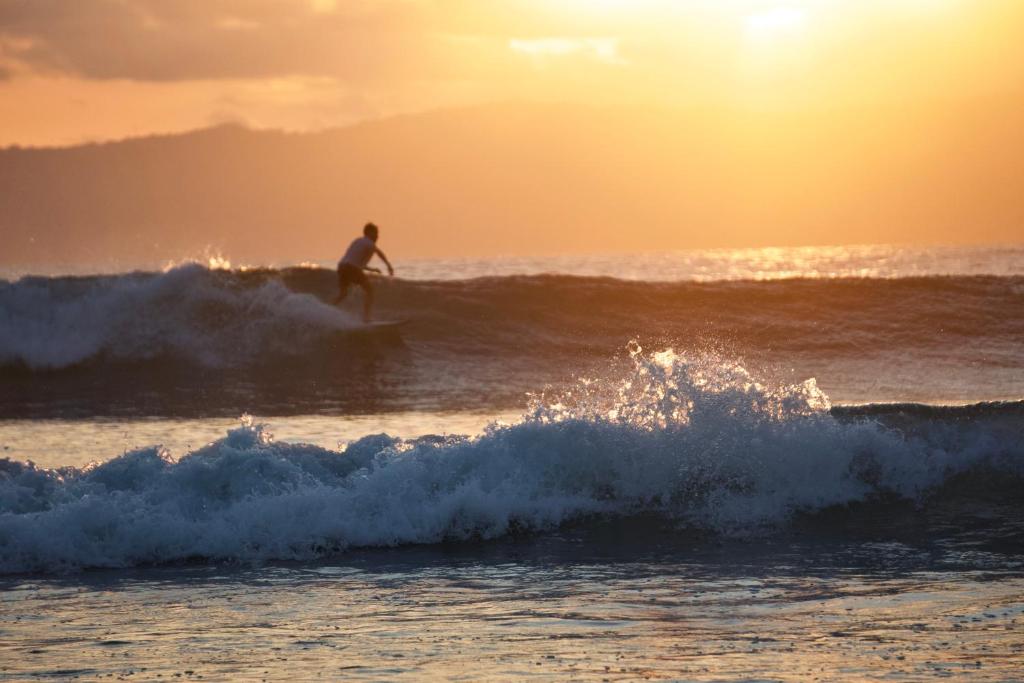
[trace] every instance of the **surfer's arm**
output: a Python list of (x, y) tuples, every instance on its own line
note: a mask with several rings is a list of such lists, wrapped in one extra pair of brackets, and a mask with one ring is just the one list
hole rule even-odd
[(394, 272), (393, 268), (391, 264), (383, 252), (379, 248), (375, 248), (375, 252), (378, 257), (386, 264), (388, 271), (389, 275), (393, 276)]

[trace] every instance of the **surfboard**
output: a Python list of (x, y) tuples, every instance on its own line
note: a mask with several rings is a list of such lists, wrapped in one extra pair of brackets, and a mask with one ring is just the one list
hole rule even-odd
[(399, 320), (376, 320), (369, 323), (363, 323), (352, 331), (369, 332), (378, 332), (395, 331), (409, 323), (409, 320), (401, 319)]

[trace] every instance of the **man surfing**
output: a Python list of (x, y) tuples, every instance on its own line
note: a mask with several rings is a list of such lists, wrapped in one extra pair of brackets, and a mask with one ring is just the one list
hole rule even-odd
[(374, 294), (373, 287), (365, 271), (381, 273), (379, 268), (369, 267), (368, 263), (375, 254), (387, 265), (389, 277), (394, 275), (393, 268), (385, 255), (376, 245), (379, 235), (378, 227), (372, 223), (367, 223), (363, 229), (363, 236), (354, 240), (350, 245), (338, 266), (338, 275), (339, 293), (333, 303), (337, 305), (344, 301), (352, 284), (358, 284), (364, 291), (363, 322), (370, 323)]

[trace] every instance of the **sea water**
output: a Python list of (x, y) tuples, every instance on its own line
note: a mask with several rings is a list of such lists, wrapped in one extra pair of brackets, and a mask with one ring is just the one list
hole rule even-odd
[(1013, 680), (1023, 675), (1020, 623), (1024, 606), (1024, 279), (1020, 249), (861, 247), (412, 264), (408, 279), (381, 282), (380, 315), (413, 319), (400, 334), (352, 335), (357, 313), (328, 307), (334, 273), (318, 267), (229, 269), (186, 264), (152, 272), (11, 277), (0, 293), (0, 678), (181, 679), (361, 678), (774, 680), (921, 679)]

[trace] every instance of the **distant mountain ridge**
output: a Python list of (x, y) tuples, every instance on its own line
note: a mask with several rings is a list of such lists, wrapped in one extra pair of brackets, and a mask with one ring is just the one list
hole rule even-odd
[(382, 246), (395, 255), (439, 256), (833, 243), (1014, 241), (1024, 240), (1024, 139), (1016, 100), (951, 111), (860, 116), (856, 114), (731, 116), (713, 112), (644, 111), (564, 105), (495, 105), (399, 117), (315, 133), (258, 132), (231, 124), (193, 132), (63, 148), (0, 150), (0, 264), (110, 262), (141, 265), (200, 254), (209, 247), (239, 261), (276, 264), (334, 259), (367, 219), (383, 225)]

